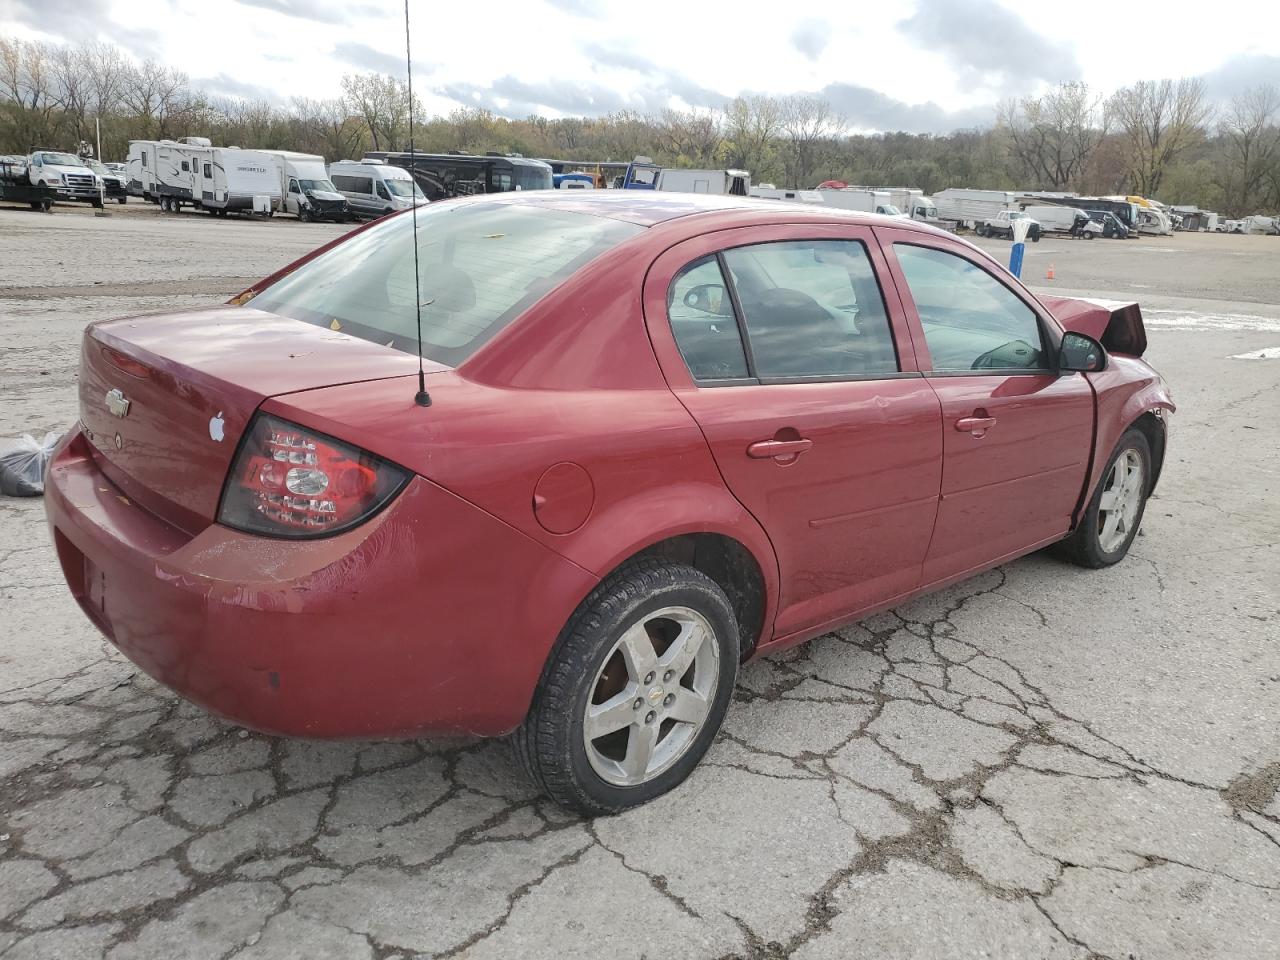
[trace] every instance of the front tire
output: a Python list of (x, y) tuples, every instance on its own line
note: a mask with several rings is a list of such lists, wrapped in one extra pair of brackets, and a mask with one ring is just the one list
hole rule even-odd
[(586, 815), (612, 814), (648, 801), (678, 786), (691, 773), (716, 736), (732, 698), (740, 650), (736, 618), (724, 592), (710, 577), (691, 567), (655, 558), (630, 563), (597, 586), (570, 618), (545, 669), (527, 718), (512, 738), (516, 756), (531, 778), (558, 803)]
[(1093, 495), (1077, 528), (1062, 544), (1062, 551), (1068, 559), (1083, 567), (1097, 569), (1115, 564), (1124, 558), (1139, 530), (1151, 486), (1152, 470), (1152, 457), (1149, 443), (1142, 431), (1132, 427), (1123, 434), (1105, 468), (1102, 481)]

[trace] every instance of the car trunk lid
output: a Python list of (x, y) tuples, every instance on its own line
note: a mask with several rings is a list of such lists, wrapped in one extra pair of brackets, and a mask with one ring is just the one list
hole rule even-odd
[[(101, 469), (120, 489), (122, 497), (194, 534), (214, 521), (223, 484), (239, 440), (259, 404), (267, 397), (341, 384), (416, 374), (417, 357), (331, 329), (245, 307), (224, 306), (178, 313), (123, 318), (89, 326), (82, 345), (79, 397), (81, 421)], [(444, 369), (428, 362), (428, 370)]]

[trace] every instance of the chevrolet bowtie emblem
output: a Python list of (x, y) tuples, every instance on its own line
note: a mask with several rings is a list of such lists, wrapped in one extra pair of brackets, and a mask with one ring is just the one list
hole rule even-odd
[(114, 388), (105, 395), (105, 403), (110, 413), (117, 417), (122, 418), (127, 416), (130, 406), (130, 402), (118, 388)]

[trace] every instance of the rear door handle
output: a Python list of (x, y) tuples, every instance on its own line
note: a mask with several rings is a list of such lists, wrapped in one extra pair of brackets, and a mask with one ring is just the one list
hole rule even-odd
[(996, 424), (996, 418), (988, 416), (973, 416), (958, 419), (955, 423), (955, 429), (961, 432), (969, 432), (979, 436)]
[(749, 445), (747, 449), (748, 456), (757, 459), (767, 459), (771, 458), (784, 461), (794, 460), (798, 455), (810, 449), (813, 443), (810, 439), (801, 439), (792, 440), (778, 440), (774, 439), (758, 441)]

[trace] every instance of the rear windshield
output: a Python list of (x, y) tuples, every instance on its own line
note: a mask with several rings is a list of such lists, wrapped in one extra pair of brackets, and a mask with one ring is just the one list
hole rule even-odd
[[(593, 216), (515, 204), (446, 204), (418, 209), (418, 223), (423, 356), (456, 367), (532, 305), (591, 260), (643, 230), (637, 225)], [(406, 214), (389, 218), (294, 271), (258, 295), (251, 303), (256, 308), (327, 327), (411, 353), (417, 352), (414, 292), (412, 217)]]

